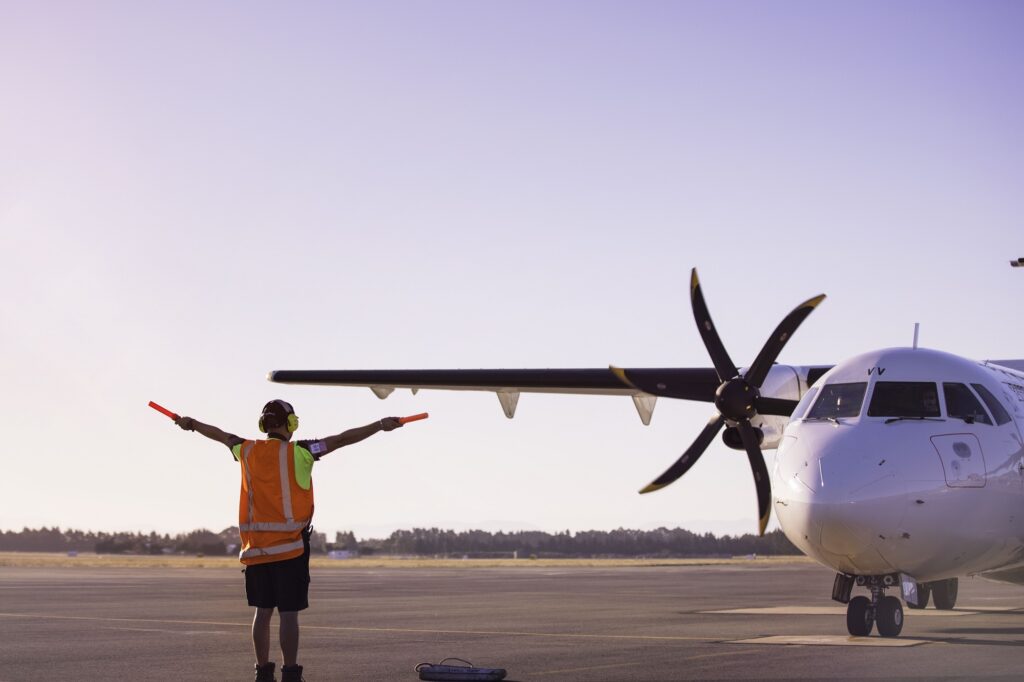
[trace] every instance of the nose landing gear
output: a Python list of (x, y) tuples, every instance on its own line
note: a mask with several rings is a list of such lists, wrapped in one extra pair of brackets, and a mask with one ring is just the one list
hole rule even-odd
[[(886, 588), (900, 588), (900, 576), (896, 574), (877, 576), (855, 576), (837, 572), (833, 588), (832, 599), (847, 605), (847, 625), (850, 635), (863, 637), (869, 635), (875, 626), (882, 637), (897, 637), (901, 633), (904, 619), (903, 607), (900, 599), (894, 596), (885, 596)], [(931, 597), (937, 609), (949, 610), (954, 608), (958, 594), (958, 578), (948, 579), (917, 584), (917, 606), (908, 602), (909, 608), (924, 609)], [(850, 597), (854, 585), (865, 587), (871, 592), (870, 598), (864, 596)]]
[[(899, 598), (885, 595), (884, 589), (898, 586), (897, 576), (890, 575), (880, 576), (845, 576), (839, 574), (836, 581), (837, 587), (834, 591), (834, 598), (844, 596), (848, 599), (847, 612), (847, 622), (848, 632), (854, 636), (868, 636), (876, 625), (879, 635), (885, 637), (895, 637), (900, 634), (903, 624), (903, 608)], [(872, 597), (859, 596), (849, 599), (849, 592), (854, 583), (869, 588)]]

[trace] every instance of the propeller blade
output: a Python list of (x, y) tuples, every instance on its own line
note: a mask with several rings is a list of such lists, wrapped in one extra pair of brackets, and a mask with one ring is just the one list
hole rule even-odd
[(780, 399), (764, 397), (758, 397), (755, 403), (755, 408), (758, 414), (763, 415), (790, 417), (800, 402), (794, 400)]
[(691, 274), (691, 303), (694, 316), (700, 334), (717, 372), (720, 383), (735, 377), (739, 374), (735, 364), (728, 354), (714, 326), (701, 290), (696, 268), (693, 268)]
[(744, 445), (755, 481), (758, 500), (759, 526), (759, 536), (763, 536), (770, 516), (771, 490), (770, 477), (758, 441), (757, 433), (747, 420), (738, 425), (739, 432)]
[(750, 385), (760, 388), (771, 367), (792, 335), (806, 318), (827, 296), (823, 294), (807, 300), (798, 306), (786, 316), (773, 332), (748, 370), (744, 377)]
[(656, 479), (640, 491), (640, 495), (658, 490), (674, 482), (684, 474), (693, 466), (716, 436), (725, 422), (725, 418), (719, 414), (715, 414), (708, 422), (691, 446), (685, 451), (681, 457)]

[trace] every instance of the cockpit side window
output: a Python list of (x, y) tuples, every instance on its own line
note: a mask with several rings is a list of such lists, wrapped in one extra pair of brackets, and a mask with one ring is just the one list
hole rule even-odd
[(1010, 415), (996, 397), (987, 389), (982, 384), (973, 383), (972, 386), (988, 407), (998, 425), (1002, 425), (1011, 421)]
[(876, 381), (867, 413), (868, 416), (882, 417), (938, 418), (940, 414), (937, 385), (931, 382), (908, 382)]
[(943, 389), (946, 402), (948, 417), (963, 419), (966, 423), (992, 424), (991, 420), (978, 400), (966, 385), (961, 383), (943, 383)]
[(808, 408), (813, 401), (819, 390), (817, 387), (812, 387), (804, 394), (790, 418), (794, 420), (803, 418)]
[(867, 382), (856, 382), (854, 383), (845, 383), (827, 384), (821, 388), (819, 397), (807, 416), (808, 419), (825, 419), (847, 417), (855, 417), (859, 415), (867, 387)]

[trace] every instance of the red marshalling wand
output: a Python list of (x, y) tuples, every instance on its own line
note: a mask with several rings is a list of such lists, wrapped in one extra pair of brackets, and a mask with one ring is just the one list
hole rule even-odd
[(150, 407), (160, 412), (173, 420), (177, 421), (180, 417), (175, 413), (167, 409), (152, 401), (151, 400), (148, 404)]
[(399, 418), (398, 420), (400, 424), (404, 424), (415, 421), (425, 419), (430, 415), (427, 413), (421, 413), (415, 415)]

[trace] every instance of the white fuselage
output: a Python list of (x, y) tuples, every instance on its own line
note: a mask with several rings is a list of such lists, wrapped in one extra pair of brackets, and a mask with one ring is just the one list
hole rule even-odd
[(836, 571), (852, 575), (904, 573), (921, 582), (972, 574), (1024, 583), (1024, 373), (926, 349), (887, 349), (864, 354), (837, 365), (815, 383), (781, 434), (773, 475), (773, 509), (787, 537), (806, 554)]

